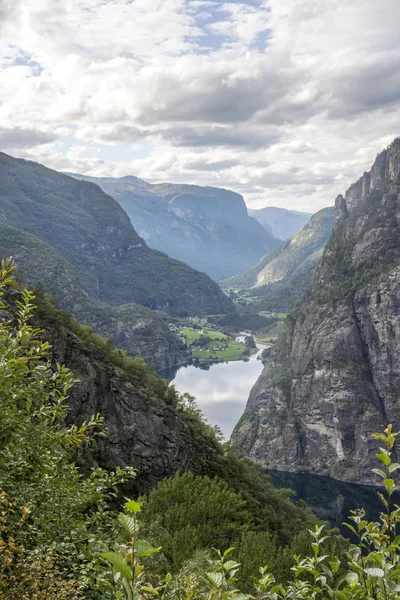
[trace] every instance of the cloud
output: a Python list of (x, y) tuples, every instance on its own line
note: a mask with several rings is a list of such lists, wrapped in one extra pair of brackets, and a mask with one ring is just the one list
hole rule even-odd
[(38, 145), (49, 144), (56, 141), (58, 137), (55, 133), (28, 128), (12, 127), (2, 127), (0, 124), (0, 148), (6, 150), (10, 150), (25, 148), (32, 148), (38, 146)]
[(275, 204), (315, 210), (332, 202), (372, 161), (380, 148), (399, 132), (400, 113), (399, 36), (400, 3), (389, 0), (341, 0), (242, 0), (222, 2), (211, 0), (73, 0), (64, 3), (51, 0), (0, 0), (0, 143), (10, 151), (48, 163), (51, 167), (100, 175), (135, 175), (156, 181), (167, 180), (229, 187), (243, 194), (249, 205)]

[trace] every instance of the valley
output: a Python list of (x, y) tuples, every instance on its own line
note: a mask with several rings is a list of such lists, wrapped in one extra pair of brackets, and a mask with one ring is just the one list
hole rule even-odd
[(276, 0), (219, 2), (215, 0), (69, 0), (0, 0), (0, 600), (400, 600), (400, 76), (400, 3), (393, 0)]

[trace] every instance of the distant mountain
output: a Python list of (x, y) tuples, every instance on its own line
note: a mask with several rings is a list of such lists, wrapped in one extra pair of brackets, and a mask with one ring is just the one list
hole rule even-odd
[(53, 247), (76, 268), (81, 287), (91, 298), (108, 304), (116, 305), (133, 302), (174, 315), (199, 315), (231, 312), (233, 307), (231, 302), (210, 278), (186, 265), (148, 247), (144, 240), (134, 230), (128, 216), (115, 200), (106, 194), (95, 184), (77, 180), (33, 162), (16, 159), (0, 153), (0, 221), (30, 233)]
[(226, 313), (234, 310), (233, 304), (210, 278), (186, 265), (148, 247), (134, 230), (127, 215), (117, 203), (97, 186), (91, 183), (79, 181), (35, 163), (16, 159), (0, 153), (0, 257), (14, 256), (21, 278), (29, 285), (42, 284), (45, 291), (57, 297), (62, 308), (74, 314), (80, 322), (91, 326), (98, 333), (113, 340), (116, 346), (125, 350), (133, 356), (139, 354), (150, 364), (161, 370), (181, 364), (188, 359), (188, 350), (153, 309), (159, 309), (174, 315), (193, 315)]
[(312, 215), (312, 213), (301, 212), (272, 206), (267, 206), (267, 207), (257, 210), (248, 209), (249, 215), (257, 220), (272, 237), (282, 240), (286, 240), (299, 230), (305, 225)]
[(249, 290), (250, 295), (258, 298), (257, 308), (267, 310), (288, 311), (302, 298), (310, 283), (313, 271), (320, 261), (324, 247), (327, 242), (332, 231), (334, 216), (334, 207), (328, 207), (313, 215), (303, 229), (294, 235), (282, 246), (264, 256), (258, 264), (249, 271), (241, 275), (226, 279), (220, 282), (224, 289), (244, 289)]
[(191, 185), (166, 183), (158, 184), (151, 184), (132, 176), (120, 178), (95, 178), (81, 175), (72, 176), (96, 183), (108, 194), (116, 199), (129, 216), (134, 227), (139, 234), (150, 246), (186, 263), (216, 279), (219, 279), (245, 271), (253, 265), (268, 251), (278, 246), (279, 242), (254, 219), (248, 216), (247, 209), (242, 196), (228, 190)]

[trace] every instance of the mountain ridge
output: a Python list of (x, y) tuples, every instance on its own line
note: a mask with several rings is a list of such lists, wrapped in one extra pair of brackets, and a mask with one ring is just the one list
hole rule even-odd
[(304, 226), (307, 222), (312, 217), (313, 213), (304, 212), (295, 210), (272, 206), (267, 206), (260, 209), (249, 209), (249, 215), (256, 219), (264, 228), (272, 236), (283, 241), (287, 240)]
[(227, 189), (187, 184), (176, 184), (166, 183), (152, 184), (133, 176), (128, 176), (121, 178), (98, 178), (74, 174), (76, 178), (97, 183), (107, 193), (114, 197), (128, 214), (133, 225), (151, 247), (164, 252), (177, 259), (183, 260), (195, 268), (210, 275), (216, 279), (235, 274), (250, 267), (262, 257), (265, 252), (281, 243), (272, 237), (256, 220), (249, 216), (242, 196)]
[(0, 221), (34, 235), (55, 248), (76, 268), (82, 289), (96, 300), (116, 305), (133, 302), (177, 315), (224, 313), (232, 310), (232, 303), (212, 280), (183, 263), (175, 260), (160, 252), (150, 249), (133, 228), (128, 216), (113, 198), (105, 193), (94, 183), (77, 180), (33, 162), (13, 158), (0, 152), (0, 174), (2, 185), (0, 192)]

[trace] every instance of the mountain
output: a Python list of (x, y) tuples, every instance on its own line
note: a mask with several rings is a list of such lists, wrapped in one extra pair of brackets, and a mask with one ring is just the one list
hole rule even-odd
[(105, 193), (94, 183), (78, 180), (35, 163), (0, 154), (0, 222), (29, 233), (51, 246), (76, 269), (81, 288), (91, 299), (111, 305), (136, 303), (175, 315), (199, 315), (232, 312), (233, 304), (210, 278), (186, 265), (148, 247), (144, 240), (134, 230), (128, 216), (115, 200)]
[(397, 429), (400, 423), (400, 139), (396, 139), (391, 146), (378, 155), (370, 171), (366, 173), (341, 196), (336, 199), (334, 229), (323, 255), (322, 262), (314, 273), (310, 289), (300, 307), (288, 318), (284, 335), (279, 342), (273, 360), (268, 364), (251, 392), (246, 410), (233, 435), (243, 454), (259, 460), (272, 468), (290, 471), (309, 471), (355, 482), (371, 482), (370, 468), (375, 464), (375, 443), (370, 439), (373, 432), (382, 430), (391, 422)]
[(170, 329), (157, 312), (136, 304), (127, 304), (119, 306), (110, 306), (91, 299), (82, 289), (76, 269), (60, 254), (51, 246), (32, 235), (4, 224), (0, 222), (0, 258), (12, 256), (18, 269), (17, 275), (30, 288), (40, 286), (57, 299), (60, 307), (74, 314), (80, 323), (91, 326), (97, 333), (111, 340), (119, 348), (124, 350), (131, 356), (139, 355), (150, 365), (155, 367), (158, 371), (164, 371), (187, 363), (190, 351)]
[(255, 210), (249, 209), (248, 214), (257, 220), (272, 237), (282, 240), (286, 240), (298, 231), (305, 225), (312, 215), (312, 213), (301, 212), (272, 206), (268, 206), (261, 209)]
[(321, 259), (324, 247), (332, 231), (334, 216), (334, 207), (328, 207), (313, 215), (303, 228), (289, 239), (280, 247), (270, 252), (254, 267), (244, 274), (223, 280), (220, 284), (222, 288), (231, 289), (250, 290), (250, 295), (258, 299), (257, 309), (266, 310), (287, 311), (292, 309), (300, 300), (309, 286), (313, 271)]
[(245, 271), (253, 265), (269, 250), (279, 245), (279, 241), (263, 229), (256, 220), (248, 216), (247, 209), (242, 196), (227, 190), (210, 187), (169, 183), (151, 184), (135, 177), (111, 178), (96, 178), (79, 175), (73, 175), (77, 178), (96, 183), (108, 194), (116, 199), (129, 216), (134, 227), (150, 247), (165, 252), (170, 256), (183, 261), (215, 279), (220, 279)]

